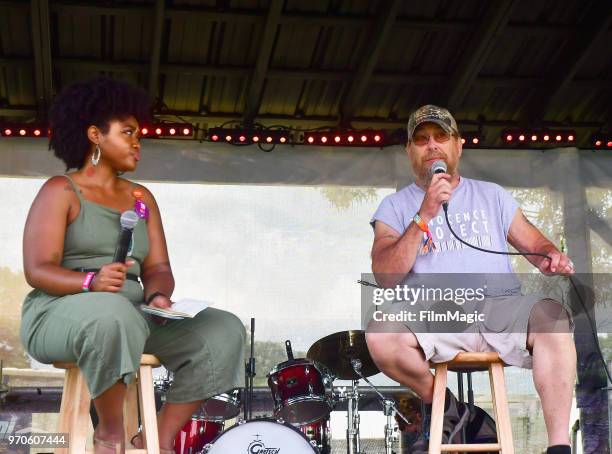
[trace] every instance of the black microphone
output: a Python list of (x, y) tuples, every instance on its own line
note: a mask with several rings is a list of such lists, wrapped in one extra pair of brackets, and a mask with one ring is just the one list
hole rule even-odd
[(292, 350), (291, 342), (290, 340), (286, 340), (285, 343), (287, 356), (289, 361), (290, 361), (294, 360), (294, 356)]
[[(437, 160), (432, 163), (430, 170), (431, 177), (432, 176), (439, 173), (446, 173), (447, 171), (447, 166), (444, 160)], [(448, 201), (444, 201), (442, 205), (445, 212), (447, 211), (448, 207)]]
[(114, 254), (113, 263), (118, 262), (125, 263), (132, 236), (133, 230), (138, 222), (139, 218), (135, 211), (130, 210), (123, 213), (120, 218), (121, 232), (120, 230), (119, 240)]

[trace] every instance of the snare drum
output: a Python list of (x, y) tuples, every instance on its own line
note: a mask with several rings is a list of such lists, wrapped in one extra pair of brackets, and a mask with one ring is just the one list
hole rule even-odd
[(211, 419), (216, 420), (220, 419), (225, 420), (235, 418), (240, 413), (241, 409), (240, 389), (234, 389), (234, 390), (214, 396), (206, 400), (202, 405), (202, 412), (206, 419)]
[(306, 359), (294, 359), (280, 364), (270, 371), (268, 375), (268, 384), (271, 389), (275, 405), (275, 416), (293, 424), (307, 424), (326, 417), (332, 409), (332, 386), (333, 376), (322, 364)]
[(224, 421), (220, 420), (214, 421), (210, 421), (206, 420), (200, 416), (193, 416), (183, 427), (178, 433), (175, 439), (174, 446), (174, 450), (175, 454), (193, 454), (198, 453), (204, 449), (204, 446), (212, 442), (224, 430)]
[(224, 432), (211, 444), (204, 447), (204, 452), (208, 454), (250, 454), (263, 453), (286, 454), (315, 454), (320, 453), (300, 431), (287, 424), (268, 419), (259, 419), (236, 425)]

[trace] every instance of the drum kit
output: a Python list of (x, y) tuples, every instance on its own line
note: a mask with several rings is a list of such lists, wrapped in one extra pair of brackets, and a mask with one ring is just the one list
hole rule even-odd
[[(235, 424), (226, 429), (225, 425), (229, 420), (237, 418), (241, 411), (241, 390), (237, 389), (207, 399), (176, 436), (174, 448), (176, 454), (225, 454), (229, 453), (262, 454), (331, 454), (330, 412), (342, 403), (347, 404), (347, 454), (362, 454), (360, 431), (359, 399), (362, 395), (358, 388), (359, 380), (363, 380), (373, 389), (380, 399), (387, 421), (384, 432), (386, 454), (397, 452), (398, 440), (397, 422), (408, 421), (397, 408), (394, 401), (382, 395), (367, 378), (379, 372), (368, 352), (363, 331), (343, 331), (324, 337), (311, 346), (305, 358), (294, 358), (290, 341), (286, 341), (287, 360), (277, 365), (266, 375), (274, 403), (274, 418), (252, 418), (250, 405), (252, 401), (252, 378), (244, 394), (245, 400), (244, 419), (238, 418)], [(170, 386), (171, 378), (167, 377), (155, 383), (162, 392)], [(334, 388), (333, 382), (338, 379), (351, 381), (351, 386)], [(250, 369), (247, 363), (247, 376)]]

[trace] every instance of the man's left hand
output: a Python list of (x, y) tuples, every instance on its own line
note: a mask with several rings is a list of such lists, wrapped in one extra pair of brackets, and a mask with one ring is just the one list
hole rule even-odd
[(544, 258), (540, 263), (538, 267), (541, 272), (546, 275), (571, 275), (575, 272), (573, 263), (566, 254), (562, 253), (556, 249), (551, 248), (544, 253), (550, 257), (550, 259)]

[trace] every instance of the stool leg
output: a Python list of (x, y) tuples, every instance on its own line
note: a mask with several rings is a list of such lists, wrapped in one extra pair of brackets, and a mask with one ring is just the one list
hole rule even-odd
[(441, 363), (435, 365), (435, 371), (433, 397), (432, 405), (429, 447), (429, 454), (440, 454), (441, 450), (445, 400), (447, 381), (447, 363)]
[(135, 381), (128, 385), (124, 405), (124, 423), (126, 447), (130, 447), (129, 443), (132, 437), (137, 434), (139, 425), (138, 412), (138, 389)]
[(69, 434), (69, 449), (56, 449), (58, 453), (80, 454), (85, 452), (88, 432), (90, 397), (88, 389), (83, 376), (77, 368), (67, 369), (63, 390), (62, 399), (60, 410), (60, 418), (58, 432)]
[(511, 423), (506, 391), (505, 381), (503, 367), (502, 363), (494, 363), (490, 365), (489, 370), (493, 404), (495, 413), (498, 441), (501, 447), (501, 454), (514, 454), (513, 444)]
[[(464, 386), (463, 373), (461, 372), (457, 372), (458, 395), (458, 399), (460, 403), (465, 404), (465, 399)], [(461, 444), (466, 444), (466, 435), (467, 425), (464, 425), (461, 431), (460, 440)], [(469, 371), (468, 374), (469, 376)]]
[(138, 385), (141, 414), (143, 430), (142, 431), (144, 444), (148, 453), (159, 453), (159, 439), (157, 425), (157, 416), (156, 412), (154, 390), (153, 385), (152, 368), (149, 366), (140, 366), (139, 370)]

